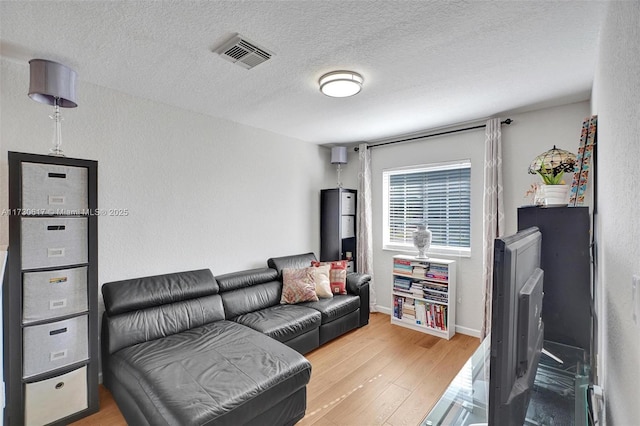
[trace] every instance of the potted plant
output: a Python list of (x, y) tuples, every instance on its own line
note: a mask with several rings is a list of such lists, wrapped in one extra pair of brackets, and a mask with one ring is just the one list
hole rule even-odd
[(543, 184), (539, 185), (538, 193), (536, 196), (536, 204), (541, 204), (545, 206), (564, 206), (568, 204), (569, 185), (566, 184), (563, 178), (565, 172), (573, 172), (575, 167), (576, 158), (575, 154), (565, 150), (559, 149), (555, 145), (552, 149), (536, 157), (529, 167), (529, 173), (533, 174), (537, 174), (542, 178)]

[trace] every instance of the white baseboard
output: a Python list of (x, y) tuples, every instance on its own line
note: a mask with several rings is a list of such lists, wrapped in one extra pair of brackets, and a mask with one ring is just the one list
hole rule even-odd
[(467, 327), (463, 327), (458, 325), (456, 325), (456, 333), (458, 333), (468, 335), (474, 337), (480, 338), (480, 330), (472, 329)]
[(376, 305), (375, 308), (375, 312), (378, 312), (391, 316), (392, 312), (391, 309), (383, 306), (380, 306)]

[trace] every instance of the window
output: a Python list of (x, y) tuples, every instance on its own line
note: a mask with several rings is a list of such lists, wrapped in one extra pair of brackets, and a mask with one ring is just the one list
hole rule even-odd
[(384, 236), (383, 249), (413, 249), (412, 234), (418, 223), (426, 223), (428, 229), (432, 231), (431, 252), (468, 254), (470, 250), (470, 201), (471, 195), (470, 184), (471, 168), (470, 159), (453, 162), (386, 170), (383, 173)]

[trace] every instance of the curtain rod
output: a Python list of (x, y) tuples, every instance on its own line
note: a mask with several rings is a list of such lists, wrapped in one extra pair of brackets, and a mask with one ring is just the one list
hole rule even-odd
[[(381, 146), (410, 141), (438, 136), (461, 132), (476, 129), (485, 128), (486, 124), (475, 126), (441, 132), (422, 136), (418, 136), (399, 140), (387, 142), (380, 143), (366, 146), (368, 149), (376, 147)], [(511, 124), (514, 120), (508, 118), (500, 122), (507, 125)], [(358, 152), (360, 147), (355, 147), (354, 151)]]

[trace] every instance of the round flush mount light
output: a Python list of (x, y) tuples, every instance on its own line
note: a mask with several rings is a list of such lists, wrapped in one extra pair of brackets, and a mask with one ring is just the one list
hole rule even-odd
[(347, 97), (355, 95), (362, 90), (363, 78), (360, 74), (350, 71), (334, 71), (324, 75), (319, 79), (320, 91), (324, 94), (331, 97)]

